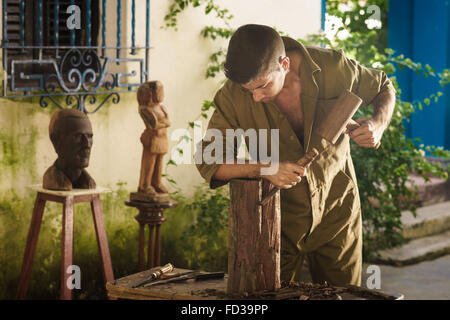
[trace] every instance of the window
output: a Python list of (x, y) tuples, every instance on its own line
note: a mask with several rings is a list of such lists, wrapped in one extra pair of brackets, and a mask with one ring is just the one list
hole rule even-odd
[[(3, 54), (3, 67), (2, 96), (10, 98), (37, 96), (41, 97), (41, 106), (45, 107), (49, 100), (59, 106), (64, 107), (52, 96), (67, 95), (66, 104), (70, 106), (76, 97), (78, 108), (86, 112), (83, 102), (96, 103), (95, 95), (102, 95), (108, 99), (119, 102), (119, 93), (133, 91), (148, 78), (149, 26), (150, 0), (3, 0), (2, 16), (3, 34), (2, 48)], [(81, 28), (70, 30), (67, 26), (67, 20), (74, 12), (67, 13), (67, 8), (73, 4), (79, 7)], [(135, 46), (136, 20), (145, 18), (145, 46)], [(125, 47), (126, 41), (120, 40), (124, 36), (131, 38), (131, 47)], [(113, 25), (115, 34), (107, 32)], [(128, 21), (124, 21), (124, 17), (132, 17)], [(131, 66), (138, 70), (130, 70)]]
[[(86, 27), (87, 2), (82, 0), (48, 0), (40, 2), (43, 9), (39, 9), (39, 2), (32, 0), (7, 0), (6, 18), (7, 39), (8, 45), (13, 47), (36, 46), (71, 46), (71, 31), (67, 28), (66, 21), (70, 15), (66, 9), (72, 4), (77, 5), (81, 10), (81, 29), (74, 29), (74, 46), (97, 46), (97, 42), (99, 27), (99, 0), (89, 1), (89, 5), (91, 18), (90, 37), (90, 44), (87, 40)], [(24, 54), (24, 50), (16, 50), (10, 53), (20, 54)], [(42, 10), (42, 16), (40, 16), (40, 10)], [(57, 29), (55, 33), (56, 24), (58, 24)], [(38, 34), (41, 29), (41, 35)]]
[[(52, 57), (61, 57), (68, 49), (60, 47), (77, 46), (97, 46), (98, 29), (99, 21), (99, 0), (90, 1), (91, 23), (91, 29), (90, 39), (87, 39), (86, 14), (88, 11), (86, 7), (86, 1), (80, 0), (47, 0), (39, 2), (34, 0), (7, 0), (6, 20), (7, 38), (8, 47), (21, 47), (21, 49), (10, 49), (8, 53), (8, 70), (12, 70), (11, 61), (19, 59), (39, 59), (41, 54), (39, 48), (25, 48), (28, 47), (54, 47), (52, 48), (43, 49), (41, 58)], [(21, 79), (20, 73), (28, 74), (31, 73), (52, 73), (53, 66), (49, 64), (19, 64), (15, 64), (15, 70), (19, 76), (14, 79), (14, 84), (19, 88), (38, 85), (39, 79)], [(73, 29), (73, 36), (65, 23), (70, 15), (66, 10), (72, 4), (77, 5), (81, 10), (81, 29)], [(48, 79), (53, 83), (56, 79)], [(55, 7), (58, 3), (59, 7)]]

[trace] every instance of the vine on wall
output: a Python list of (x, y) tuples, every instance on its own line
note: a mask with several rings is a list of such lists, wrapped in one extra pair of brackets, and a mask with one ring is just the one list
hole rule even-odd
[[(225, 27), (206, 26), (201, 30), (201, 34), (204, 38), (208, 38), (214, 40), (221, 38), (227, 39), (231, 37), (234, 31), (231, 27), (230, 22), (234, 16), (226, 9), (222, 8), (216, 4), (214, 0), (173, 0), (167, 13), (164, 18), (165, 24), (160, 28), (178, 30), (178, 16), (191, 5), (195, 8), (204, 7), (204, 15), (215, 14), (218, 19)], [(226, 48), (220, 48), (210, 55), (208, 66), (205, 73), (205, 78), (215, 78), (223, 69), (223, 65), (226, 54)], [(204, 100), (199, 113), (195, 118), (188, 122), (187, 128), (192, 129), (196, 126), (196, 122), (202, 118), (207, 119), (209, 110), (214, 109), (214, 102), (210, 100)], [(170, 154), (163, 177), (177, 190), (172, 194), (177, 194), (181, 191), (178, 187), (175, 179), (167, 173), (167, 168), (172, 165), (177, 167), (177, 164)], [(184, 134), (177, 142), (177, 146), (184, 140), (191, 142), (192, 138)], [(175, 150), (182, 157), (183, 151), (180, 147)]]

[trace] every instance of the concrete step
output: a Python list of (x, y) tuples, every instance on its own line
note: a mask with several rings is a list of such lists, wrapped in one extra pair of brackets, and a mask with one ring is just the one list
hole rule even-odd
[(446, 254), (450, 254), (450, 230), (434, 235), (412, 240), (400, 247), (381, 251), (379, 253), (379, 257), (376, 262), (381, 264), (385, 264), (397, 266), (402, 266), (417, 263), (426, 260), (431, 260)]
[[(450, 200), (450, 179), (445, 179), (433, 176), (429, 176), (429, 181), (425, 181), (425, 179), (420, 176), (416, 174), (411, 174), (408, 181), (406, 183), (407, 188), (417, 195), (415, 200), (405, 198), (402, 200), (406, 203), (407, 202), (412, 202), (418, 207), (426, 206)], [(369, 197), (369, 200), (374, 207), (380, 207), (379, 200), (375, 198)], [(384, 190), (383, 186), (380, 187)]]
[(445, 201), (450, 200), (450, 181), (442, 178), (431, 176), (429, 181), (425, 181), (425, 179), (418, 175), (413, 174), (408, 177), (411, 181), (406, 183), (407, 187), (411, 190), (416, 192), (417, 196), (417, 204), (421, 206), (426, 206), (437, 203)]
[(428, 206), (418, 208), (416, 212), (416, 217), (409, 211), (403, 211), (401, 219), (403, 227), (402, 234), (405, 239), (410, 240), (428, 236), (440, 233), (450, 229), (450, 201), (446, 201)]

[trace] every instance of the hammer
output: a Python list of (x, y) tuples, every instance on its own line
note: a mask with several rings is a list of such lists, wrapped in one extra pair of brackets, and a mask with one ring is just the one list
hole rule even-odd
[[(348, 90), (344, 90), (340, 95), (335, 103), (323, 121), (318, 126), (315, 132), (322, 137), (333, 144), (335, 144), (338, 139), (344, 132), (346, 127), (352, 131), (360, 126), (360, 124), (351, 119), (363, 101), (363, 100)], [(306, 169), (312, 161), (320, 154), (315, 148), (313, 148), (301, 158), (296, 163)], [(274, 187), (262, 200), (260, 203), (261, 206), (266, 204), (270, 199), (279, 189), (278, 187)], [(378, 149), (380, 143), (374, 148)]]

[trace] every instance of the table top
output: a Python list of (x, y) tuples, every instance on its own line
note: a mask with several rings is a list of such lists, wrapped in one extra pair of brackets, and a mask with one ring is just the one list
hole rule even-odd
[[(202, 291), (214, 289), (225, 294), (227, 281), (227, 277), (218, 279), (211, 279), (199, 281), (192, 279), (181, 282), (162, 284), (156, 286), (132, 288), (137, 284), (146, 279), (150, 278), (151, 273), (158, 268), (154, 268), (109, 282), (105, 285), (109, 296), (118, 298), (141, 300), (215, 300), (224, 298), (216, 295), (206, 296)], [(187, 272), (192, 270), (178, 268), (174, 268), (173, 272), (166, 274), (180, 273)]]
[(98, 186), (94, 189), (74, 189), (69, 191), (59, 190), (52, 190), (43, 188), (42, 185), (32, 185), (28, 187), (35, 191), (47, 194), (66, 197), (67, 196), (74, 196), (87, 195), (112, 192), (112, 190), (108, 188), (104, 187)]
[[(156, 267), (151, 269), (111, 281), (106, 284), (108, 296), (122, 299), (145, 300), (231, 300), (236, 298), (229, 297), (226, 293), (228, 276), (218, 279), (207, 279), (199, 281), (192, 279), (180, 282), (167, 283), (148, 287), (144, 287), (132, 288), (136, 285), (144, 280), (149, 279), (152, 272), (161, 267)], [(401, 294), (392, 295), (385, 293), (360, 287), (356, 288), (352, 286), (352, 290), (344, 288), (348, 292), (340, 293), (342, 300), (358, 300), (375, 299), (385, 299), (400, 300), (404, 298)], [(187, 269), (174, 268), (173, 272), (166, 275), (191, 271)]]

